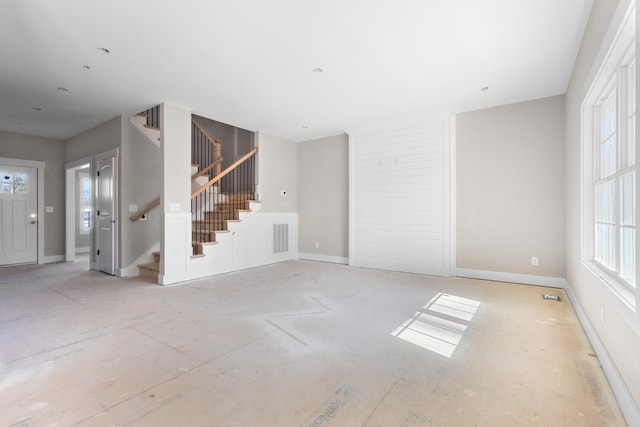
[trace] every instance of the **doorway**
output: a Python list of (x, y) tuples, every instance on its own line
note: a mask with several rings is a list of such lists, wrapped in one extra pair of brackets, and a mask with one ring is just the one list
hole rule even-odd
[[(115, 275), (119, 272), (118, 255), (118, 205), (117, 180), (118, 148), (103, 153), (66, 164), (66, 261), (89, 260), (89, 269), (102, 271), (111, 275)], [(84, 255), (87, 242), (89, 256)]]
[(87, 270), (89, 267), (89, 255), (91, 250), (93, 213), (93, 203), (94, 195), (92, 179), (92, 157), (87, 157), (65, 165), (66, 175), (66, 206), (65, 261), (82, 261), (87, 263)]

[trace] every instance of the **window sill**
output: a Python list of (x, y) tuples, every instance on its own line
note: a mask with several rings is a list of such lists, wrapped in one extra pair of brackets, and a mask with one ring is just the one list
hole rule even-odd
[(636, 302), (635, 289), (631, 289), (626, 285), (622, 283), (621, 279), (615, 276), (594, 262), (583, 261), (583, 263), (587, 269), (611, 291), (632, 313), (636, 313)]

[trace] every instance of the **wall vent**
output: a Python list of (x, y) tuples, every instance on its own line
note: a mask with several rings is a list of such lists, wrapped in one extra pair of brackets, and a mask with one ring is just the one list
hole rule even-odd
[(273, 224), (273, 254), (284, 253), (289, 252), (289, 244), (288, 246), (289, 238), (288, 234), (289, 224)]

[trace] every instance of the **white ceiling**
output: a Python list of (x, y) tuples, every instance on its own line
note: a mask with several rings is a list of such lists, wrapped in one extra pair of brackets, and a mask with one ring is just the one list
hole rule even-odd
[[(565, 93), (593, 0), (205, 0), (1, 0), (0, 5), (0, 130), (65, 139), (122, 114), (130, 114), (165, 101), (181, 105), (202, 116), (255, 131), (259, 130), (297, 142), (387, 123), (417, 121), (436, 114), (466, 111)], [(99, 53), (98, 47), (109, 48), (110, 54)], [(323, 73), (311, 72), (322, 67)]]

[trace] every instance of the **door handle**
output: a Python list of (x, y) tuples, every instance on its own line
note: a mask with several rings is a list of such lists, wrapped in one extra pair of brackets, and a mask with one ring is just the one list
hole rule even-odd
[(36, 220), (32, 220), (31, 219), (30, 224), (35, 224), (38, 222)]

